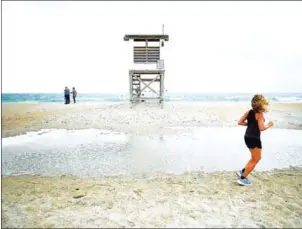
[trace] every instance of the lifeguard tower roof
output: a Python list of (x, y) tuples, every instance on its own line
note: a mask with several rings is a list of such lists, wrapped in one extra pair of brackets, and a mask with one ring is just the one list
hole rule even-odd
[(125, 35), (124, 37), (124, 41), (128, 41), (132, 39), (136, 42), (143, 42), (147, 40), (149, 42), (159, 42), (161, 40), (167, 41), (169, 40), (169, 36), (167, 35), (156, 35), (152, 34), (142, 35), (136, 34), (133, 34), (129, 35)]

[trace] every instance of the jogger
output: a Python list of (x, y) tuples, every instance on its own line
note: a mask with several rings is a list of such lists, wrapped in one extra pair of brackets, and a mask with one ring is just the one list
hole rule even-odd
[(248, 147), (251, 153), (251, 158), (246, 165), (242, 170), (235, 172), (239, 178), (238, 183), (245, 186), (253, 184), (246, 177), (253, 171), (255, 167), (261, 159), (262, 151), (262, 144), (260, 136), (262, 131), (267, 129), (272, 126), (273, 126), (273, 122), (271, 121), (266, 125), (264, 125), (264, 119), (263, 112), (267, 112), (268, 110), (269, 101), (262, 95), (256, 94), (251, 101), (252, 109), (248, 111), (242, 116), (238, 122), (238, 125), (247, 126), (244, 138), (246, 146)]

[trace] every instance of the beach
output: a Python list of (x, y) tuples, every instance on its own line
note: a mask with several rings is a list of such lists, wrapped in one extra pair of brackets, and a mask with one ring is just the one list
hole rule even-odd
[(250, 156), (243, 142), (244, 127), (238, 127), (237, 122), (243, 113), (249, 109), (249, 102), (166, 102), (162, 108), (156, 104), (142, 103), (132, 107), (128, 102), (109, 103), (93, 102), (85, 102), (67, 105), (56, 103), (3, 103), (2, 108), (3, 167), (2, 188), (2, 220), (4, 228), (13, 227), (174, 227), (285, 227), (298, 228), (302, 226), (302, 144), (299, 140), (302, 136), (302, 103), (271, 103), (271, 111), (265, 115), (266, 119), (274, 121), (275, 127), (263, 133), (263, 141), (264, 147), (262, 160), (250, 177), (253, 183), (252, 187), (242, 187), (237, 184), (235, 171), (245, 164)]
[[(156, 104), (139, 104), (131, 108), (129, 102), (115, 103), (86, 102), (75, 104), (65, 105), (61, 103), (4, 103), (2, 106), (2, 137), (14, 136), (25, 133), (29, 131), (37, 131), (43, 129), (78, 129), (99, 128), (120, 131), (127, 133), (145, 134), (150, 135), (171, 132), (171, 128), (178, 127), (184, 128), (197, 127), (232, 127), (237, 126), (237, 122), (242, 115), (250, 108), (249, 103), (244, 102), (242, 103), (218, 102), (214, 103), (200, 102), (183, 102), (165, 103), (163, 110)], [(266, 115), (268, 119), (274, 121), (276, 128), (293, 129), (302, 130), (302, 103), (272, 103), (270, 112)]]
[(230, 1), (135, 2), (93, 1), (3, 1), (1, 15), (1, 51), (1, 135), (1, 228), (302, 228), (302, 41), (301, 23), (302, 2), (281, 1), (273, 4), (263, 1), (234, 2)]
[(292, 169), (279, 171), (256, 173), (252, 174), (256, 184), (251, 187), (240, 187), (234, 181), (234, 173), (226, 173), (218, 172), (209, 174), (203, 173), (195, 173), (178, 175), (161, 175), (139, 179), (120, 177), (81, 178), (70, 176), (51, 177), (29, 176), (20, 176), (3, 178), (2, 189), (3, 194), (2, 205), (2, 219), (3, 227), (34, 227), (38, 228), (47, 227), (57, 228), (62, 227), (87, 228), (110, 227), (236, 227), (263, 228), (267, 227), (290, 228), (302, 226), (301, 214), (302, 215), (301, 184), (302, 174), (301, 170)]

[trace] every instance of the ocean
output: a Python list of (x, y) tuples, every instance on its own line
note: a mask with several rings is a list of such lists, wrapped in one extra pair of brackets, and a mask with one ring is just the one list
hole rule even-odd
[[(183, 102), (187, 101), (196, 102), (200, 101), (201, 102), (247, 102), (251, 100), (253, 94), (249, 93), (166, 93), (164, 99), (165, 102), (174, 102), (178, 101)], [(2, 93), (2, 103), (15, 102), (64, 102), (63, 93)], [(129, 94), (127, 93), (78, 93), (77, 102), (121, 102), (129, 100)], [(277, 102), (288, 102), (293, 103), (298, 102), (302, 102), (302, 93), (266, 93), (265, 96), (269, 98), (270, 101)]]

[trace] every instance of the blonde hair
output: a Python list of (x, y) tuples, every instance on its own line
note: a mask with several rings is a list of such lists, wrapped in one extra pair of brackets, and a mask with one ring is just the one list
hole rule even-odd
[(266, 112), (268, 111), (268, 107), (264, 105), (268, 105), (269, 103), (268, 99), (266, 99), (264, 95), (260, 94), (256, 94), (256, 96), (255, 94), (251, 101), (251, 105), (254, 111), (257, 112)]

